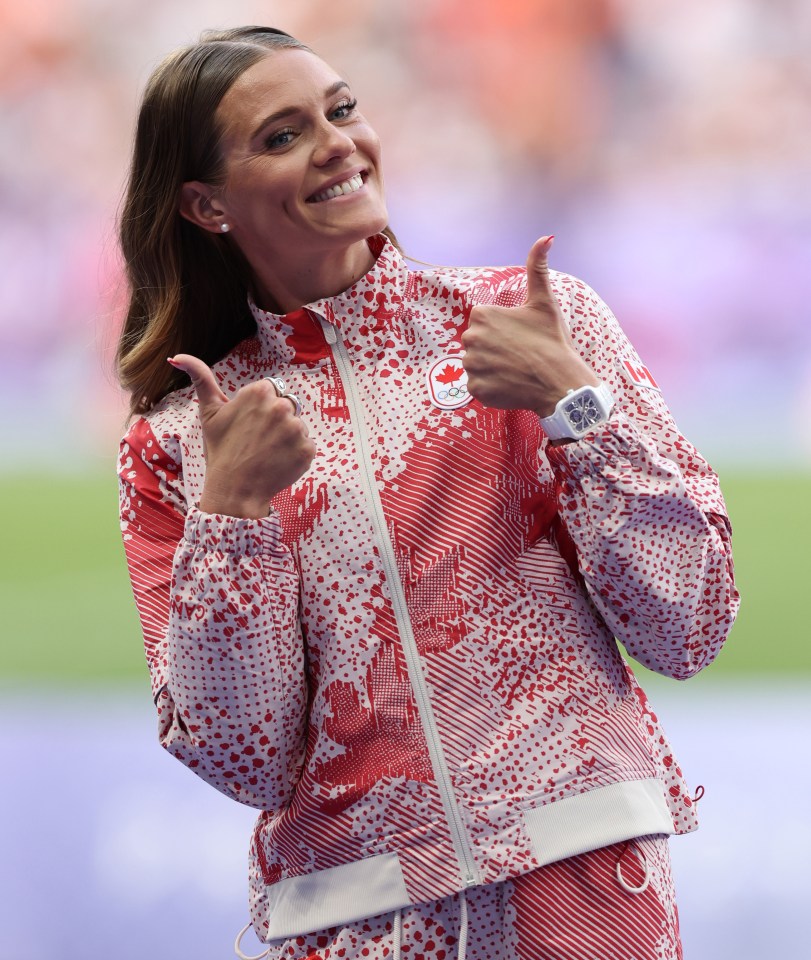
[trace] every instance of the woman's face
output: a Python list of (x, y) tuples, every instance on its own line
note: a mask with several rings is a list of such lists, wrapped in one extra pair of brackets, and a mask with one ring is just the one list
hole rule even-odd
[(359, 112), (347, 83), (313, 53), (298, 49), (275, 50), (244, 72), (225, 95), (216, 113), (223, 130), (222, 148), (227, 180), (215, 195), (234, 239), (250, 262), (288, 262), (298, 254), (301, 258), (346, 247), (379, 232), (388, 223), (377, 135)]

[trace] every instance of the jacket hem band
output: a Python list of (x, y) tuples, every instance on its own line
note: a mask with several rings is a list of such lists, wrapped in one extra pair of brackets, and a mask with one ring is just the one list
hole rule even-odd
[(267, 939), (272, 941), (388, 913), (409, 905), (411, 901), (406, 888), (399, 859), (396, 853), (387, 853), (319, 871), (315, 874), (293, 877), (280, 881), (268, 889), (271, 899), (268, 917)]
[(675, 830), (665, 797), (665, 787), (660, 779), (650, 779), (618, 782), (536, 808), (524, 811), (524, 820), (533, 845), (533, 851), (540, 866), (635, 837), (651, 834), (674, 834)]

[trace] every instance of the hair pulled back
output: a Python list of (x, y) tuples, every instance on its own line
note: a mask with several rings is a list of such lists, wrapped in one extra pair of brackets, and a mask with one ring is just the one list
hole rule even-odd
[(195, 226), (179, 214), (182, 184), (193, 179), (217, 186), (224, 181), (224, 165), (220, 150), (221, 130), (215, 114), (220, 102), (237, 78), (274, 49), (311, 49), (285, 32), (258, 25), (204, 33), (199, 41), (168, 56), (152, 74), (145, 89), (137, 121), (132, 161), (119, 225), (120, 241), (130, 296), (116, 355), (118, 378), (131, 395), (130, 413), (147, 413), (162, 397), (188, 380), (168, 364), (166, 358), (180, 352), (192, 353), (211, 365), (256, 330), (247, 302), (250, 274), (247, 262), (232, 242)]

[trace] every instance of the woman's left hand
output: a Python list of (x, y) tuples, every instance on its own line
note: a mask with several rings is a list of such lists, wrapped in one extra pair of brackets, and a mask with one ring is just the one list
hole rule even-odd
[(570, 390), (589, 384), (597, 385), (600, 379), (575, 350), (560, 308), (551, 287), (547, 259), (553, 237), (544, 237), (535, 242), (529, 253), (527, 263), (527, 296), (524, 304), (514, 308), (478, 304), (471, 309), (468, 328), (461, 338), (465, 350), (463, 364), (468, 375), (468, 391), (484, 405), (505, 409), (530, 409), (543, 418), (552, 414), (558, 401)]

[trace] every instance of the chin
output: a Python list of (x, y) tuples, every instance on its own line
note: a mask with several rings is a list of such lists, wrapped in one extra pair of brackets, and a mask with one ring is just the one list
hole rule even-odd
[(366, 235), (368, 237), (381, 233), (389, 224), (389, 219), (387, 214), (379, 220), (375, 222)]
[(351, 225), (348, 224), (344, 227), (335, 223), (333, 237), (347, 243), (353, 243), (358, 242), (381, 232), (388, 224), (388, 216), (380, 216), (373, 218), (365, 218)]

